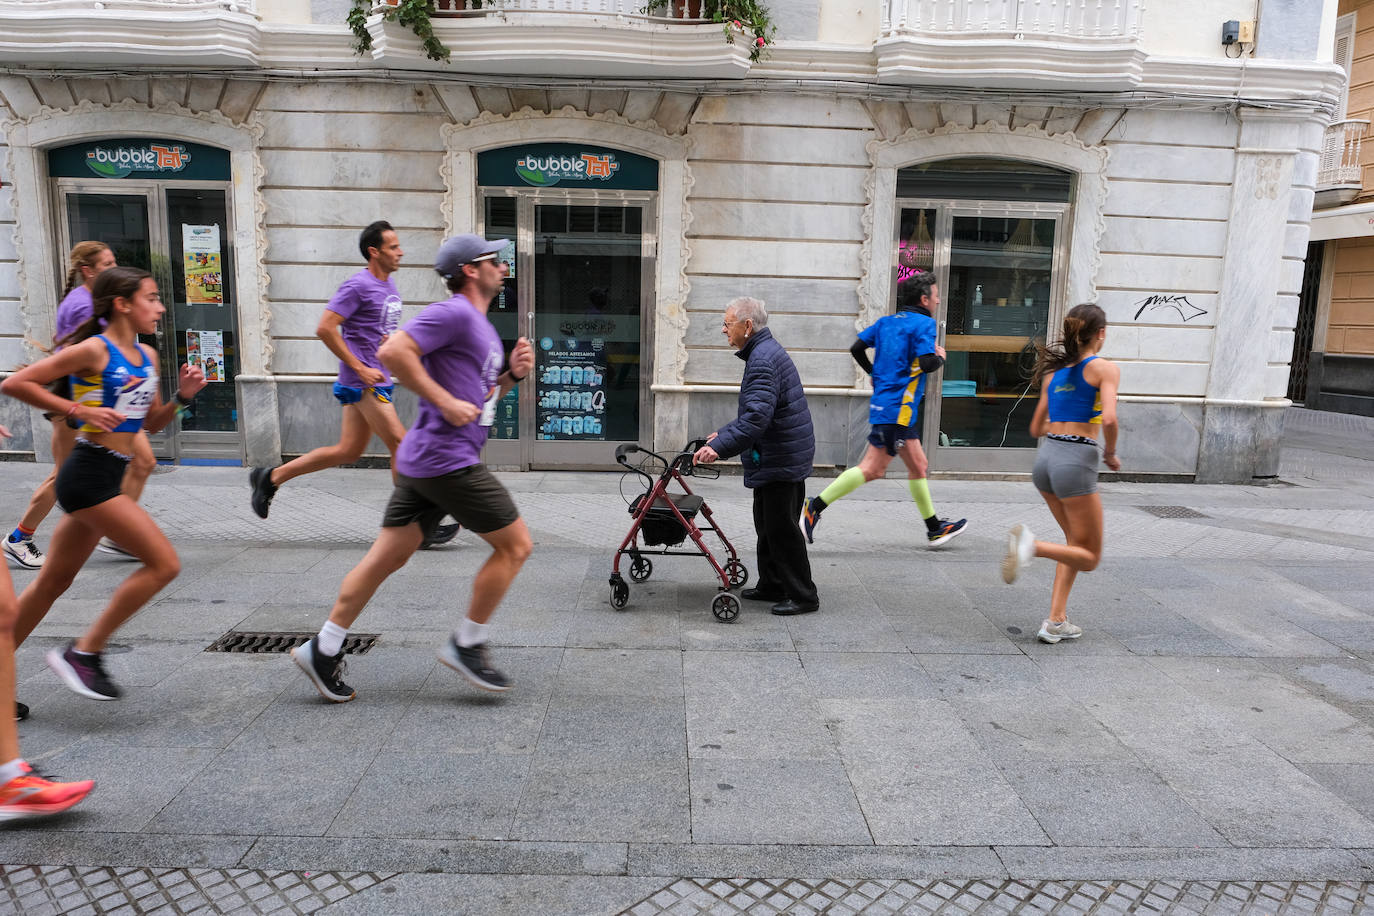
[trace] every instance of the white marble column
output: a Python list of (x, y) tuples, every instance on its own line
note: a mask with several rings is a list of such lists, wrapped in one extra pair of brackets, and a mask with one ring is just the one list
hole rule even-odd
[(1271, 466), (1271, 453), (1278, 448), (1278, 429), (1261, 405), (1281, 272), (1281, 261), (1288, 218), (1294, 166), (1303, 120), (1289, 112), (1242, 109), (1224, 260), (1197, 473), (1198, 482), (1249, 483), (1260, 467)]

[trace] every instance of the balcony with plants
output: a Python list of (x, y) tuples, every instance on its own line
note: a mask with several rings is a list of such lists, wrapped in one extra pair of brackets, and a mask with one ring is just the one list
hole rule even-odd
[(0, 59), (10, 64), (98, 68), (176, 62), (185, 66), (222, 67), (251, 67), (259, 64), (262, 37), (258, 13), (258, 0), (0, 0)]
[(884, 0), (880, 33), (875, 48), (879, 81), (887, 83), (987, 87), (1068, 88), (1117, 91), (1131, 89), (1140, 84), (1145, 57), (1141, 41), (1144, 0)]
[(751, 64), (768, 53), (775, 29), (763, 0), (355, 0), (348, 18), (358, 53), (385, 67), (405, 69), (440, 69), (525, 76), (578, 76), (612, 78), (729, 78), (747, 75)]

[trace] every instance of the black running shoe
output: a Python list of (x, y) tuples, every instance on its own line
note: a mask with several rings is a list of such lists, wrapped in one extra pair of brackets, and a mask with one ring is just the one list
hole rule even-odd
[(250, 470), (251, 498), (252, 510), (261, 518), (267, 519), (272, 500), (278, 488), (271, 480), (271, 468), (260, 467)]
[(802, 520), (803, 530), (808, 543), (814, 543), (814, 531), (819, 522), (822, 508), (819, 497), (815, 497), (807, 501), (803, 511)]
[(967, 522), (965, 518), (954, 521), (939, 519), (936, 530), (928, 532), (928, 543), (930, 547), (940, 546), (965, 531)]
[(356, 697), (356, 691), (341, 680), (346, 668), (343, 652), (331, 657), (321, 653), (318, 648), (318, 637), (314, 637), (308, 642), (292, 650), (291, 654), (295, 662), (307, 675), (323, 697), (333, 702), (339, 703), (348, 702)]
[(491, 664), (487, 642), (470, 647), (460, 647), (452, 636), (448, 640), (438, 653), (440, 661), (462, 675), (476, 687), (493, 692), (504, 692), (512, 686), (511, 681)]
[(448, 543), (454, 539), (461, 528), (460, 524), (456, 522), (452, 524), (441, 524), (436, 527), (433, 533), (423, 539), (419, 549), (426, 550), (432, 547)]
[(99, 653), (77, 653), (72, 642), (65, 650), (51, 649), (46, 656), (47, 663), (71, 690), (85, 697), (97, 700), (116, 700), (122, 695), (122, 691), (109, 677), (103, 666), (103, 655)]
[(28, 719), (30, 712), (29, 707), (21, 702), (16, 702), (16, 721), (24, 721)]

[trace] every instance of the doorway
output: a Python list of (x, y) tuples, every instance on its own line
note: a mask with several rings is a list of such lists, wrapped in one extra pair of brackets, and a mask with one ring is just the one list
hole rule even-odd
[(233, 247), (228, 243), (234, 232), (226, 182), (99, 181), (56, 179), (56, 210), (60, 216), (59, 277), (65, 278), (65, 255), (77, 241), (98, 240), (109, 245), (119, 264), (148, 270), (157, 282), (167, 311), (154, 334), (141, 339), (157, 349), (163, 399), (171, 398), (180, 365), (190, 362), (201, 367), (209, 381), (190, 409), (159, 433), (148, 435), (157, 458), (178, 463), (241, 464), (244, 456), (235, 381), (239, 369)]
[(928, 381), (920, 418), (923, 445), (935, 470), (1023, 472), (1037, 443), (1028, 428), (1040, 394), (1032, 377), (1038, 350), (1063, 316), (1066, 281), (1067, 229), (1072, 187), (1070, 174), (1044, 166), (998, 159), (955, 159), (899, 170), (893, 301), (898, 283), (920, 271), (934, 274), (942, 303), (934, 316), (947, 354), (943, 370)]
[(512, 390), (500, 405), (486, 450), (486, 462), (492, 466), (519, 469), (612, 467), (617, 445), (645, 440), (650, 434), (649, 400), (651, 325), (656, 238), (653, 230), (654, 194), (647, 192), (495, 188), (483, 190), (481, 234), (511, 241), (500, 257), (509, 264), (509, 276), (487, 312), (508, 351), (521, 335), (529, 338), (537, 354), (532, 383)]

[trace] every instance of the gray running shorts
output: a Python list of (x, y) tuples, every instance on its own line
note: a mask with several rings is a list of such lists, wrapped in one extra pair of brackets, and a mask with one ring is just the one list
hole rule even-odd
[(1101, 459), (1100, 448), (1094, 444), (1045, 438), (1040, 442), (1032, 472), (1032, 481), (1038, 490), (1052, 494), (1062, 499), (1096, 493), (1098, 486), (1098, 464)]

